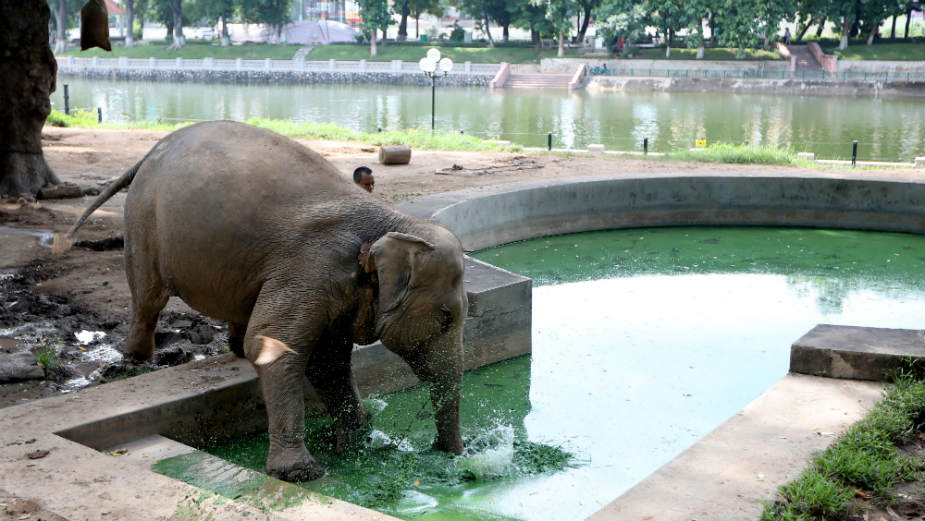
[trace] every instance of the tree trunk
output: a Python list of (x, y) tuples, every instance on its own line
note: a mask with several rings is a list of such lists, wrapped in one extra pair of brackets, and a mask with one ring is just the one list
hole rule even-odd
[(185, 44), (185, 39), (183, 34), (182, 19), (182, 0), (170, 0), (170, 4), (173, 15), (173, 33), (174, 37), (171, 45), (168, 49), (174, 50), (182, 48)]
[(699, 59), (703, 59), (704, 55), (704, 45), (702, 37), (699, 45), (698, 45), (696, 53), (696, 59), (701, 60)]
[(866, 43), (866, 44), (869, 48), (872, 45), (873, 41), (876, 36), (878, 32), (879, 27), (879, 23), (875, 23), (873, 28), (869, 33)]
[(57, 53), (65, 51), (67, 47), (67, 0), (58, 0), (55, 10), (56, 30), (56, 39), (54, 52)]
[(377, 57), (377, 46), (376, 42), (377, 36), (376, 31), (374, 28), (371, 32), (370, 57)]
[(557, 57), (564, 57), (564, 33), (559, 31), (558, 36), (558, 48)]
[(800, 29), (797, 33), (795, 40), (797, 41), (801, 41), (811, 25), (812, 21), (811, 16), (804, 25)]
[(384, 48), (387, 44), (387, 27), (382, 29), (382, 45)]
[(578, 43), (581, 44), (585, 41), (584, 40), (591, 16), (592, 7), (586, 5), (585, 9), (584, 14), (579, 31), (578, 38)]
[(34, 195), (44, 186), (60, 182), (45, 161), (41, 146), (41, 130), (51, 110), (49, 96), (55, 89), (56, 63), (49, 44), (48, 22), (51, 14), (46, 0), (19, 0), (15, 2), (0, 2), (0, 48), (4, 49), (4, 59), (0, 61), (0, 95), (4, 100), (0, 105), (0, 195), (6, 194), (14, 197), (24, 194)]
[(910, 9), (912, 8), (908, 9), (906, 13), (905, 26), (904, 39), (908, 39), (909, 37), (910, 26), (911, 16), (912, 10)]
[(144, 28), (144, 8), (140, 9), (137, 15), (139, 25), (138, 40), (143, 40)]
[(407, 22), (410, 11), (408, 3), (408, 0), (403, 0), (401, 4), (401, 18), (399, 26), (398, 31), (397, 41), (407, 41)]
[(709, 15), (708, 22), (711, 34), (710, 41), (711, 45), (716, 45), (717, 41), (715, 26), (715, 14), (711, 11)]
[(486, 35), (489, 41), (489, 46), (494, 49), (494, 43), (493, 38), (490, 31), (489, 19), (487, 13), (483, 13), (483, 19), (484, 27), (483, 31)]
[(419, 26), (419, 21), (420, 13), (417, 13), (415, 17), (415, 21), (416, 23), (415, 27), (416, 33), (415, 40), (419, 40), (420, 39)]
[(666, 27), (665, 29), (666, 41), (666, 49), (665, 58), (670, 58), (671, 40), (671, 29)]
[(826, 17), (822, 17), (817, 28), (816, 35), (817, 39), (820, 38), (824, 30), (824, 29), (827, 19)]
[(509, 24), (505, 24), (502, 26), (503, 30), (503, 42), (508, 44), (509, 40), (509, 28), (510, 24), (508, 23)]
[(125, 47), (128, 48), (133, 46), (133, 36), (134, 14), (134, 0), (124, 0), (125, 16), (125, 22), (127, 25), (128, 29), (125, 35)]
[(539, 33), (535, 28), (536, 27), (531, 26), (530, 30), (531, 34), (531, 40), (537, 49), (541, 49), (541, 39)]
[(843, 50), (847, 49), (848, 45), (848, 41), (849, 35), (851, 28), (851, 23), (847, 19), (843, 19), (841, 26), (841, 37), (838, 49)]
[(898, 16), (894, 15), (892, 17), (892, 21), (890, 37), (891, 40), (895, 39), (897, 17)]

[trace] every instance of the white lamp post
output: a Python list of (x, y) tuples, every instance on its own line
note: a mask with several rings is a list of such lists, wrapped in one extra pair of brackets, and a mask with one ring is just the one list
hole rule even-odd
[(441, 71), (444, 77), (453, 69), (453, 63), (451, 59), (447, 57), (441, 58), (439, 50), (435, 48), (428, 49), (427, 56), (418, 61), (420, 70), (432, 80), (432, 132), (434, 132), (435, 126), (435, 84), (436, 78)]

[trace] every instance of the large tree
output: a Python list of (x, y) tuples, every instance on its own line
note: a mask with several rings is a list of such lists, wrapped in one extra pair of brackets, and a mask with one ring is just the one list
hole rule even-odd
[(51, 110), (49, 96), (55, 89), (56, 62), (49, 44), (49, 26), (50, 10), (45, 0), (17, 0), (0, 2), (0, 67), (0, 159), (0, 194), (15, 196), (22, 194), (36, 194), (44, 185), (59, 184), (58, 179), (45, 161), (41, 146), (41, 130)]
[(577, 13), (579, 8), (577, 1), (573, 0), (530, 0), (539, 5), (544, 5), (546, 9), (545, 16), (547, 21), (552, 27), (558, 38), (558, 48), (557, 57), (564, 57), (564, 40), (568, 35), (573, 26), (572, 19)]
[(358, 0), (359, 13), (362, 20), (360, 24), (361, 30), (370, 38), (370, 57), (377, 57), (377, 49), (376, 45), (377, 33), (380, 29), (385, 33), (391, 21), (391, 9), (389, 8), (387, 0)]
[(290, 21), (289, 12), (290, 4), (290, 0), (237, 0), (240, 2), (242, 18), (247, 22), (260, 23), (266, 23), (275, 31), (277, 38), (281, 36), (283, 27)]

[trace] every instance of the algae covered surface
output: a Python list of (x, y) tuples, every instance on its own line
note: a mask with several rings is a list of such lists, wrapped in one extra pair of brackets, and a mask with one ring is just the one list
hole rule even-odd
[[(381, 397), (366, 399), (367, 410), (375, 416), (367, 427), (356, 434), (348, 451), (341, 455), (334, 454), (330, 444), (333, 422), (327, 417), (307, 419), (307, 446), (328, 472), (322, 479), (299, 484), (307, 490), (354, 503), (407, 519), (457, 519), (461, 517), (476, 517), (482, 519), (508, 519), (513, 518), (493, 508), (492, 490), (507, 483), (545, 473), (552, 473), (580, 463), (562, 448), (528, 440), (523, 420), (531, 409), (529, 400), (530, 358), (523, 357), (466, 373), (464, 380), (461, 416), (468, 455), (460, 457), (430, 449), (436, 434), (428, 392), (424, 386)], [(242, 494), (239, 490), (263, 487), (263, 480), (241, 470), (229, 471), (234, 465), (255, 471), (263, 470), (268, 448), (267, 433), (260, 433), (204, 449), (227, 463), (219, 469), (208, 469), (199, 462), (204, 453), (173, 458), (170, 462), (160, 462), (158, 471), (229, 497)], [(226, 483), (228, 474), (244, 475), (240, 483)], [(208, 475), (221, 475), (221, 480), (209, 479)]]

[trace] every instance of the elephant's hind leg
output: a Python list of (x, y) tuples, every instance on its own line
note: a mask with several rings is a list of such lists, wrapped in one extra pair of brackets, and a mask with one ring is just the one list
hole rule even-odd
[(306, 374), (335, 421), (335, 430), (334, 449), (339, 455), (345, 451), (349, 443), (350, 435), (360, 427), (366, 424), (369, 418), (360, 398), (359, 393), (351, 368), (351, 357), (353, 345), (348, 335), (326, 334), (323, 342), (313, 352), (309, 361)]
[(128, 236), (125, 251), (125, 268), (132, 299), (132, 313), (129, 332), (126, 340), (125, 353), (136, 360), (144, 361), (152, 359), (155, 347), (154, 336), (159, 313), (167, 303), (169, 296), (158, 271), (155, 262), (149, 253), (140, 251)]

